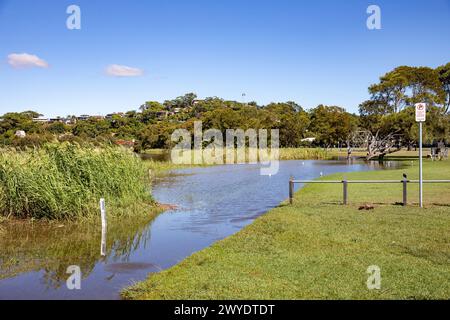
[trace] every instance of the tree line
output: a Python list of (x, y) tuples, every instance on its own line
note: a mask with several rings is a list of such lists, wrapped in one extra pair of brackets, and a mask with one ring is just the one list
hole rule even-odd
[[(133, 141), (136, 151), (155, 148), (169, 148), (173, 146), (171, 136), (174, 130), (182, 128), (193, 131), (194, 121), (202, 121), (204, 130), (212, 128), (221, 130), (234, 129), (280, 129), (280, 147), (299, 147), (308, 145), (326, 147), (368, 145), (371, 139), (389, 140), (392, 145), (411, 148), (416, 146), (418, 138), (417, 124), (414, 117), (414, 103), (425, 102), (429, 105), (428, 120), (424, 126), (425, 143), (430, 144), (440, 142), (449, 143), (450, 136), (450, 62), (437, 68), (400, 66), (380, 77), (379, 82), (369, 87), (370, 99), (361, 103), (358, 108), (359, 114), (348, 113), (343, 107), (322, 105), (307, 110), (295, 102), (281, 102), (259, 105), (255, 102), (242, 102), (225, 100), (218, 97), (211, 97), (200, 100), (193, 92), (162, 103), (155, 101), (147, 101), (137, 110), (102, 118), (94, 117), (78, 120), (73, 116), (50, 122), (35, 122), (40, 115), (34, 111), (15, 113), (7, 113), (0, 117), (0, 144), (18, 147), (37, 146), (54, 140), (100, 144)], [(17, 131), (23, 131), (27, 136), (17, 136)]]

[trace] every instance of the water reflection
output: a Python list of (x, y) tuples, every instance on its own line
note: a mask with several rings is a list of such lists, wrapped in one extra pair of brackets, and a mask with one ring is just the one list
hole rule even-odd
[[(157, 266), (141, 264), (135, 267), (129, 259), (138, 248), (145, 248), (151, 240), (150, 219), (146, 217), (129, 219), (125, 221), (111, 221), (108, 226), (108, 236), (110, 240), (104, 247), (104, 256), (102, 257), (99, 250), (99, 245), (102, 240), (101, 224), (88, 223), (72, 224), (33, 222), (10, 222), (1, 224), (0, 241), (0, 298), (46, 298), (41, 296), (42, 292), (55, 292), (59, 290), (67, 293), (66, 282), (69, 275), (66, 273), (68, 266), (75, 265), (80, 267), (84, 279), (88, 279), (94, 271), (99, 263), (105, 265), (103, 278), (112, 280), (116, 274), (125, 270), (144, 269), (151, 271), (159, 270)], [(19, 297), (12, 297), (6, 289), (9, 283), (3, 279), (15, 277), (23, 273), (34, 273), (34, 279), (28, 283)], [(117, 290), (114, 290), (111, 296), (117, 297)], [(72, 296), (84, 296), (73, 291)], [(87, 295), (91, 298), (96, 298), (95, 296)], [(14, 281), (10, 281), (13, 286)]]
[(147, 153), (139, 154), (142, 160), (149, 160), (156, 161), (160, 162), (169, 161), (171, 155), (169, 151), (167, 151), (163, 150), (165, 151), (151, 153)]

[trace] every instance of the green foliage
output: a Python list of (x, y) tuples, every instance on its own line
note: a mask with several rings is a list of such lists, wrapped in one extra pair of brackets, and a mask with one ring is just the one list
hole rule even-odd
[(164, 104), (169, 110), (175, 108), (188, 108), (193, 106), (194, 105), (194, 101), (197, 99), (197, 95), (194, 93), (188, 93), (183, 96), (177, 97), (176, 99), (172, 100), (165, 101)]
[(355, 130), (358, 124), (358, 117), (348, 113), (343, 109), (335, 106), (331, 107), (321, 105), (311, 111), (311, 122), (310, 131), (317, 133), (317, 142), (326, 146), (336, 145), (342, 141), (346, 141), (351, 132)]
[(47, 126), (46, 130), (51, 133), (54, 134), (63, 134), (69, 131), (69, 127), (62, 122), (56, 122)]
[(86, 121), (81, 121), (77, 122), (75, 126), (73, 127), (72, 132), (74, 135), (79, 136), (83, 138), (95, 138), (103, 134), (107, 134), (109, 130), (109, 125), (108, 121), (104, 120), (90, 119)]
[(380, 78), (380, 82), (371, 86), (368, 91), (372, 94), (372, 101), (376, 101), (387, 113), (398, 112), (404, 108), (419, 102), (424, 102), (430, 105), (442, 105), (445, 100), (445, 93), (437, 71), (433, 69), (425, 67), (417, 67), (401, 66), (386, 74)]
[(146, 126), (142, 131), (138, 133), (138, 144), (136, 147), (137, 150), (154, 149), (167, 148), (171, 146), (171, 136), (173, 132), (176, 128), (172, 123), (164, 122), (158, 122), (158, 123), (151, 125)]
[(131, 153), (120, 148), (106, 148), (82, 147), (68, 143), (63, 144), (50, 144), (38, 149), (32, 149), (25, 151), (17, 151), (9, 149), (3, 150), (0, 155), (0, 196), (3, 200), (0, 204), (0, 216), (23, 218), (71, 219), (91, 216), (98, 213), (98, 202), (101, 197), (106, 198), (111, 207), (125, 206), (138, 202), (151, 202), (145, 166), (139, 158)]
[(414, 67), (402, 66), (397, 68), (381, 77), (379, 83), (371, 86), (368, 91), (372, 94), (371, 100), (363, 102), (359, 107), (361, 127), (375, 134), (378, 132), (384, 134), (395, 132), (398, 137), (398, 144), (410, 147), (418, 141), (417, 126), (414, 117), (414, 104), (420, 102), (428, 103), (428, 119), (425, 125), (425, 142), (431, 144), (439, 141), (450, 142), (450, 117), (448, 113), (450, 101), (450, 63), (435, 69), (424, 67)]
[(45, 132), (41, 134), (34, 133), (27, 135), (25, 138), (13, 137), (10, 144), (17, 149), (23, 150), (27, 148), (31, 148), (40, 147), (47, 143), (55, 141), (55, 140), (54, 136), (48, 133)]
[(445, 65), (438, 67), (436, 70), (438, 74), (439, 79), (442, 85), (443, 90), (445, 93), (446, 97), (446, 101), (444, 105), (444, 112), (446, 113), (450, 111), (450, 62)]
[(9, 137), (13, 136), (17, 130), (23, 130), (29, 133), (39, 132), (40, 126), (32, 121), (32, 115), (35, 113), (28, 111), (20, 113), (7, 113), (3, 115), (0, 119), (0, 136)]

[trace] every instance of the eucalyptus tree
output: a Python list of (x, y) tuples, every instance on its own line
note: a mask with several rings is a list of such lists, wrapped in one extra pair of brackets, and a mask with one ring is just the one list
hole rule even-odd
[(430, 105), (435, 106), (443, 105), (445, 101), (445, 93), (438, 72), (432, 68), (424, 67), (418, 67), (400, 66), (381, 77), (379, 83), (371, 85), (369, 89), (371, 96), (371, 100), (379, 104), (378, 109), (384, 110), (386, 114), (399, 112), (405, 108), (419, 102), (424, 102)]
[(310, 123), (309, 130), (316, 136), (316, 142), (326, 147), (330, 147), (346, 141), (351, 133), (357, 129), (359, 120), (357, 116), (346, 112), (343, 108), (335, 106), (329, 106), (320, 105), (309, 112), (310, 118)]
[(437, 68), (436, 70), (438, 74), (441, 84), (446, 96), (444, 104), (444, 113), (448, 113), (450, 110), (450, 62), (446, 64)]

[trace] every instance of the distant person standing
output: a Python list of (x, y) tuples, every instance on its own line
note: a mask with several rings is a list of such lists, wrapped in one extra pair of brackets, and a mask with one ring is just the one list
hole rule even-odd
[(347, 153), (347, 160), (350, 160), (352, 156), (352, 150), (351, 146), (348, 146)]
[(442, 160), (443, 160), (444, 156), (444, 154), (445, 144), (443, 142), (439, 142), (437, 147), (436, 152), (437, 159)]

